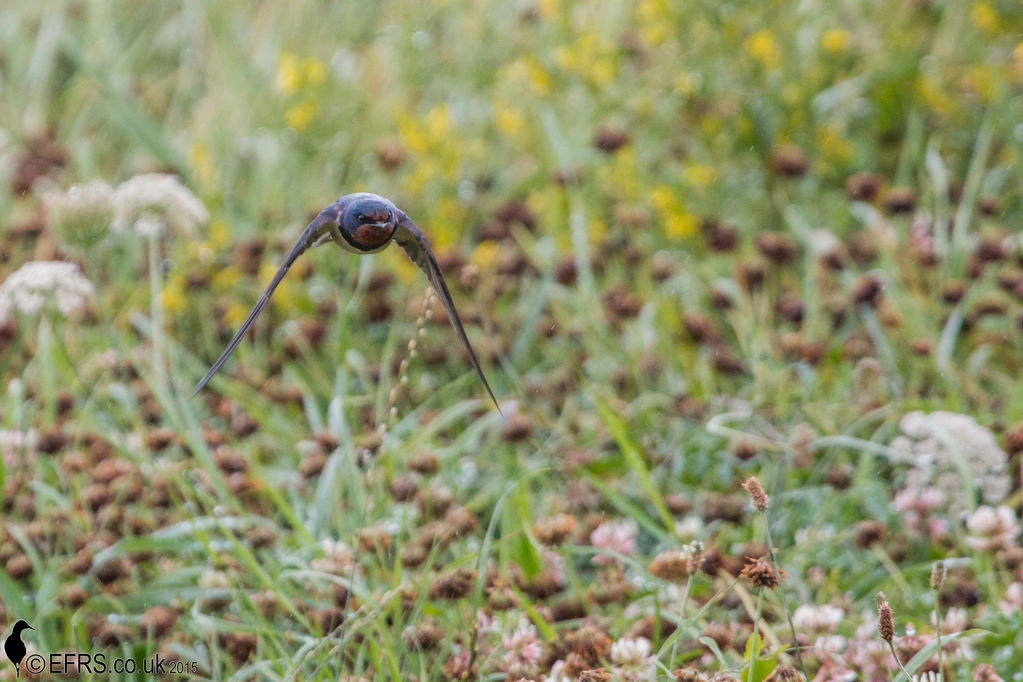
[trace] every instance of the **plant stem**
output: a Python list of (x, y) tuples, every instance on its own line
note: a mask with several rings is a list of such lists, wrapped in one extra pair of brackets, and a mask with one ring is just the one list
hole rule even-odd
[(801, 655), (801, 648), (799, 644), (790, 612), (785, 601), (782, 597), (781, 588), (781, 575), (774, 552), (774, 547), (769, 527), (766, 511), (762, 513), (768, 550), (768, 555), (772, 568), (775, 572), (779, 585), (777, 594), (787, 621), (789, 626), (797, 661), (801, 672), (806, 680), (811, 679), (808, 673)]
[(759, 623), (761, 618), (764, 587), (759, 587), (758, 591), (757, 610), (753, 625), (752, 644), (750, 648), (750, 658), (747, 673), (747, 682), (754, 682), (755, 666), (759, 651), (758, 641), (759, 633)]
[(903, 665), (901, 661), (896, 652), (894, 645), (894, 640), (892, 640), (887, 642), (892, 655), (896, 661), (899, 669), (903, 674), (906, 678), (907, 681), (912, 682), (913, 678), (908, 672)]
[(937, 590), (932, 588), (932, 592), (934, 596), (935, 608), (935, 615), (936, 621), (935, 630), (937, 649), (939, 674), (941, 674), (943, 670), (943, 654), (941, 642), (941, 620), (939, 596)]

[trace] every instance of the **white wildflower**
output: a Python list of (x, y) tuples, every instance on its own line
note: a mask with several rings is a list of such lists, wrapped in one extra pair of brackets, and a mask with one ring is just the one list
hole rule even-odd
[(645, 638), (626, 638), (617, 639), (612, 645), (610, 655), (612, 662), (616, 664), (613, 670), (617, 675), (626, 680), (636, 681), (649, 679), (654, 675), (656, 657), (651, 654), (651, 642)]
[(934, 486), (946, 495), (950, 512), (954, 514), (969, 508), (968, 496), (964, 494), (963, 471), (968, 472), (983, 501), (994, 505), (1004, 500), (1012, 485), (1007, 473), (1007, 456), (999, 446), (992, 432), (979, 424), (970, 416), (943, 411), (926, 414), (919, 410), (905, 414), (899, 424), (903, 435), (894, 439), (890, 445), (892, 460), (908, 462), (912, 468), (907, 472), (906, 487), (920, 489)]
[(565, 660), (558, 660), (552, 666), (548, 675), (543, 676), (543, 682), (575, 682), (576, 678), (575, 676), (570, 676), (565, 672), (566, 664)]
[(204, 572), (199, 578), (198, 583), (200, 587), (205, 590), (225, 590), (230, 588), (231, 584), (230, 578), (225, 572), (218, 570), (211, 569)]
[(166, 226), (191, 236), (197, 235), (199, 226), (208, 220), (208, 213), (202, 202), (173, 175), (153, 173), (135, 176), (121, 184), (113, 193), (114, 217), (111, 227), (115, 232), (123, 232), (131, 229), (147, 237), (162, 231)]
[(34, 429), (23, 431), (16, 429), (0, 429), (0, 456), (5, 467), (14, 468), (26, 454), (34, 452), (39, 443), (38, 432)]
[(1006, 506), (1000, 506), (996, 509), (988, 506), (981, 506), (968, 518), (966, 524), (970, 534), (965, 540), (966, 544), (975, 550), (982, 551), (996, 550), (1014, 547), (1020, 533), (1020, 525), (1012, 509)]
[(792, 617), (793, 625), (798, 629), (815, 632), (833, 631), (838, 624), (844, 619), (845, 613), (843, 609), (829, 604), (818, 606), (803, 604), (794, 611)]
[(106, 234), (113, 217), (113, 188), (102, 180), (98, 179), (81, 185), (74, 185), (65, 192), (53, 191), (45, 193), (44, 200), (48, 221), (67, 242), (89, 245), (98, 241)]
[(37, 261), (24, 264), (0, 284), (0, 321), (5, 321), (15, 312), (27, 315), (39, 313), (49, 301), (66, 317), (84, 309), (93, 296), (94, 287), (80, 272), (78, 266), (72, 263), (57, 261)]

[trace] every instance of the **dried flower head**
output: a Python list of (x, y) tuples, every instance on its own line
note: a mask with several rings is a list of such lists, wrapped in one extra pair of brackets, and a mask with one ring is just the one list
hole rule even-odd
[(554, 546), (562, 544), (569, 537), (576, 527), (576, 518), (570, 514), (561, 513), (538, 520), (532, 527), (533, 534), (543, 545)]
[(780, 569), (776, 572), (774, 568), (768, 560), (764, 557), (756, 558), (748, 557), (747, 562), (742, 570), (741, 575), (747, 578), (755, 587), (763, 587), (771, 589), (776, 588), (785, 577), (785, 572)]
[(27, 315), (39, 313), (49, 301), (66, 317), (84, 310), (93, 296), (94, 287), (81, 273), (76, 264), (58, 261), (37, 261), (24, 264), (0, 284), (0, 321), (6, 321), (15, 312)]
[(130, 229), (143, 236), (154, 236), (162, 233), (165, 227), (193, 236), (197, 236), (199, 226), (206, 222), (209, 216), (204, 204), (187, 188), (182, 184), (175, 175), (153, 173), (134, 176), (120, 185), (114, 192), (112, 197), (114, 213), (111, 229), (116, 232), (124, 232)]
[(892, 609), (882, 593), (878, 593), (878, 604), (877, 608), (878, 614), (878, 628), (881, 639), (892, 644), (894, 637), (894, 622)]
[(975, 667), (972, 673), (972, 678), (973, 682), (1003, 682), (1003, 678), (999, 676), (994, 668), (991, 664), (982, 664)]
[(648, 567), (650, 574), (659, 579), (672, 582), (681, 582), (690, 576), (698, 567), (691, 554), (683, 551), (667, 551), (659, 554), (652, 560)]
[(750, 476), (742, 485), (749, 495), (756, 510), (760, 512), (765, 512), (768, 506), (769, 499), (758, 479), (754, 476)]

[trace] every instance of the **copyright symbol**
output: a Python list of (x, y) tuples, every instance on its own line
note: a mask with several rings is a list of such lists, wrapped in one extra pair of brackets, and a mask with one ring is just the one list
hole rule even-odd
[(27, 672), (34, 674), (40, 673), (45, 669), (46, 660), (44, 656), (37, 653), (28, 655), (22, 664)]

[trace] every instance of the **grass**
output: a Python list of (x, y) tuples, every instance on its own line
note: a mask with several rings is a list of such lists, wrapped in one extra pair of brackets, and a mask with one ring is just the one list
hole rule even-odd
[[(1023, 558), (1019, 549), (1023, 247), (1019, 239), (1023, 10), (1009, 2), (802, 3), (494, 2), (143, 5), (109, 1), (22, 4), (0, 10), (0, 278), (31, 260), (72, 260), (95, 289), (84, 313), (14, 313), (0, 328), (3, 532), (0, 536), (0, 622), (29, 621), (29, 650), (182, 661), (197, 679), (591, 679), (742, 679), (895, 680), (929, 671), (947, 680), (1012, 678), (1023, 655)], [(462, 317), (507, 416), (494, 412), (421, 275), (397, 248), (360, 259), (327, 246), (303, 255), (246, 341), (200, 397), (187, 399), (310, 216), (340, 193), (377, 191), (409, 213), (436, 247)], [(134, 174), (173, 172), (209, 213), (194, 222), (162, 210), (162, 236), (114, 231), (110, 198), (70, 207), (67, 189), (99, 178), (113, 191)], [(895, 662), (878, 633), (875, 597), (882, 591), (895, 614)], [(754, 475), (766, 489), (769, 509), (755, 513), (741, 485)], [(939, 560), (949, 573), (933, 590), (928, 577)], [(931, 616), (943, 623), (940, 653)]]

